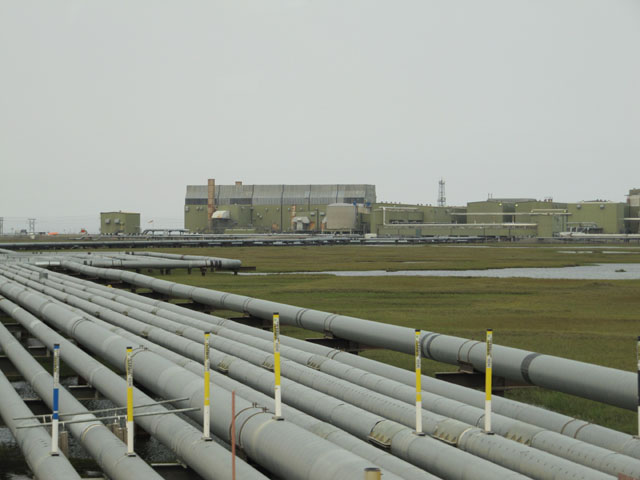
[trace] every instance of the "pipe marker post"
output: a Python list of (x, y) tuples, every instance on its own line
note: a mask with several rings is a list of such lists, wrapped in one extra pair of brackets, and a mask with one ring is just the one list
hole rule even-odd
[(364, 480), (381, 480), (382, 476), (381, 470), (379, 468), (373, 467), (369, 467), (371, 468), (365, 468), (364, 473)]
[(126, 423), (127, 435), (127, 456), (135, 456), (134, 449), (134, 433), (133, 410), (133, 358), (132, 347), (128, 346), (126, 349), (126, 372), (127, 394), (127, 419)]
[(210, 375), (209, 344), (210, 332), (204, 332), (204, 394), (203, 417), (203, 439), (206, 441), (211, 441), (212, 439), (210, 435)]
[(53, 347), (53, 404), (51, 437), (51, 455), (55, 456), (59, 455), (58, 441), (59, 437), (59, 391), (60, 369), (60, 347), (57, 342)]
[(232, 389), (231, 398), (231, 435), (231, 439), (230, 437), (231, 445), (232, 469), (232, 480), (236, 480), (236, 434), (235, 421), (236, 417), (235, 408), (235, 403), (236, 391)]
[(485, 433), (491, 433), (491, 406), (492, 384), (492, 333), (493, 335), (492, 329), (486, 329), (486, 354), (485, 377), (485, 391), (486, 395), (485, 400), (485, 408), (484, 429)]
[(283, 420), (282, 414), (281, 399), (280, 351), (280, 322), (279, 313), (273, 313), (273, 328), (274, 350), (274, 371), (275, 383), (274, 387), (275, 405), (275, 414), (273, 418), (276, 420)]
[(637, 386), (638, 396), (637, 402), (638, 422), (638, 435), (640, 438), (640, 335), (637, 338), (637, 382), (638, 382)]
[(420, 343), (421, 331), (420, 329), (415, 329), (415, 376), (416, 398), (416, 425), (415, 434), (421, 436), (425, 435), (422, 430), (422, 398), (421, 391), (422, 393), (421, 384), (421, 347)]

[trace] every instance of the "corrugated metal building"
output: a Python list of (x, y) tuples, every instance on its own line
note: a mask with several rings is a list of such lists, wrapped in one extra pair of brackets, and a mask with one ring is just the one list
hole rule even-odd
[(216, 231), (277, 232), (322, 231), (327, 204), (341, 203), (369, 205), (376, 202), (375, 186), (363, 184), (301, 185), (244, 185), (239, 181), (234, 185), (214, 185), (214, 202), (216, 212), (224, 211), (228, 213), (228, 218), (214, 217), (211, 226), (209, 222), (207, 205), (208, 201), (208, 185), (188, 185), (186, 190), (185, 205), (185, 227), (193, 232)]

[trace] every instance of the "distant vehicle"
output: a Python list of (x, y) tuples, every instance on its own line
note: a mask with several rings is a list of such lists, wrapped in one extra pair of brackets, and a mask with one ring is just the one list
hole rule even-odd
[(48, 232), (47, 235), (51, 236), (55, 236), (59, 234), (58, 232)]
[(83, 227), (80, 231), (81, 234), (86, 234), (88, 233), (86, 229), (84, 228)]

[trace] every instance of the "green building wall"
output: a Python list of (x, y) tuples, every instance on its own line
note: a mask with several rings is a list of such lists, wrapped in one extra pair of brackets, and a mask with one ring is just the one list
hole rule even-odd
[(602, 202), (596, 201), (590, 202), (569, 203), (568, 208), (569, 215), (567, 227), (570, 229), (588, 229), (592, 233), (616, 234), (625, 233), (624, 219), (626, 203)]
[(118, 234), (133, 235), (140, 233), (140, 213), (124, 212), (118, 211), (120, 212), (100, 212), (100, 230), (101, 234), (108, 235)]

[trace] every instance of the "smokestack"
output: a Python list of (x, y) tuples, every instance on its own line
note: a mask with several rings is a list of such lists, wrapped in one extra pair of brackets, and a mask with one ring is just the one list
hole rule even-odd
[(208, 201), (207, 205), (208, 217), (208, 222), (209, 230), (213, 231), (213, 223), (212, 216), (215, 211), (215, 179), (208, 179)]

